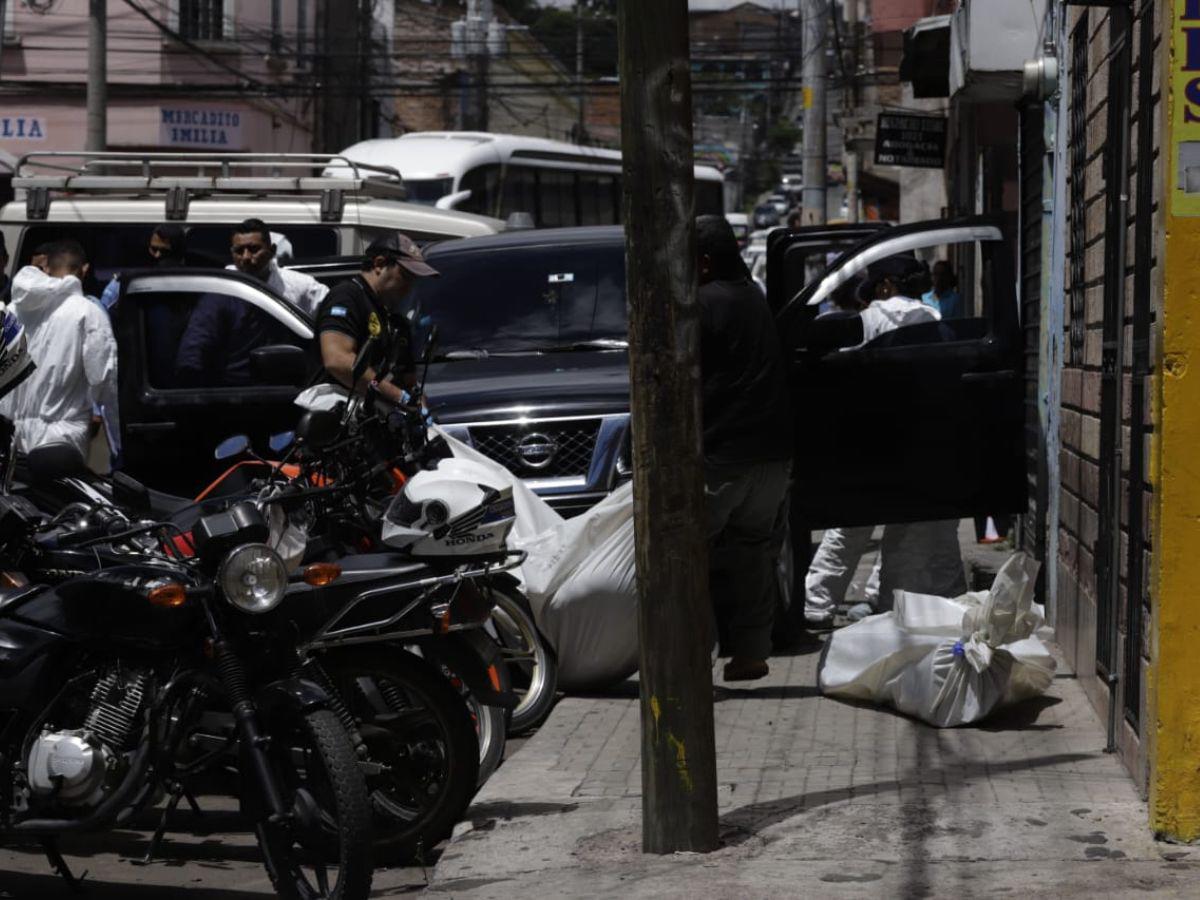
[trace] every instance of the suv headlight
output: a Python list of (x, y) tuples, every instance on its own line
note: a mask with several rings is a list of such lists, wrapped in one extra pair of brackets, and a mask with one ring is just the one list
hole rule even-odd
[(245, 612), (255, 614), (265, 613), (276, 607), (282, 600), (288, 585), (287, 570), (280, 556), (264, 544), (247, 544), (233, 550), (224, 559), (218, 571), (218, 582), (227, 599), (236, 607)]

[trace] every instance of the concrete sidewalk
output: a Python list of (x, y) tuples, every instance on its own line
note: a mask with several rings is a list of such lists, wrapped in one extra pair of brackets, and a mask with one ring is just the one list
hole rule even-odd
[(884, 710), (821, 698), (816, 687), (817, 653), (772, 659), (772, 675), (751, 689), (715, 688), (722, 850), (706, 855), (643, 856), (640, 852), (640, 784), (638, 702), (633, 684), (620, 696), (566, 698), (539, 732), (487, 783), (436, 869), (430, 891), (458, 897), (849, 897), (1032, 896), (1037, 897), (1200, 896), (1200, 849), (1157, 844), (1148, 833), (1146, 809), (1117, 759), (1103, 753), (1104, 732), (1071, 674), (1060, 672), (1048, 696), (977, 728), (939, 730)]

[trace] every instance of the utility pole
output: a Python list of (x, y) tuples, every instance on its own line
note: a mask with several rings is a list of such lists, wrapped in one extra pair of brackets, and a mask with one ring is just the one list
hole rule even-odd
[(584, 29), (583, 25), (584, 7), (584, 0), (576, 0), (576, 73), (578, 105), (578, 118), (576, 143), (586, 143), (585, 91), (584, 82)]
[(803, 171), (802, 224), (824, 224), (826, 220), (826, 109), (827, 65), (826, 59), (828, 8), (826, 0), (802, 0), (803, 54), (802, 78), (806, 101), (803, 140)]
[(90, 151), (104, 151), (107, 147), (107, 82), (106, 49), (106, 0), (89, 0), (88, 82), (86, 92), (86, 139), (85, 150)]
[(489, 107), (488, 100), (489, 58), (488, 36), (493, 17), (493, 0), (467, 0), (465, 31), (466, 37), (466, 50), (473, 83), (473, 108), (471, 117), (473, 121), (468, 127), (473, 130), (488, 131)]
[(699, 397), (699, 328), (694, 224), (693, 133), (687, 0), (658, 0), (650, 16), (640, 3), (620, 2), (618, 20), (623, 176), (634, 475), (634, 513), (638, 591), (643, 833), (643, 852), (712, 851), (718, 846), (716, 779), (711, 668), (712, 612), (709, 601)]
[[(851, 75), (843, 89), (845, 104), (844, 128), (852, 129), (857, 139), (858, 88), (859, 55), (858, 46), (859, 0), (845, 0), (844, 6), (846, 23), (849, 34), (849, 57), (848, 68)], [(860, 161), (858, 145), (847, 139), (845, 153), (847, 208), (847, 218), (850, 223), (856, 223), (860, 220), (858, 190)]]
[(361, 99), (368, 86), (362, 83), (363, 75), (359, 60), (361, 52), (362, 4), (370, 0), (355, 0), (351, 15), (344, 5), (330, 0), (324, 0), (318, 8), (317, 30), (318, 38), (313, 42), (319, 64), (317, 81), (318, 119), (318, 145), (321, 152), (336, 153), (360, 139), (364, 105)]

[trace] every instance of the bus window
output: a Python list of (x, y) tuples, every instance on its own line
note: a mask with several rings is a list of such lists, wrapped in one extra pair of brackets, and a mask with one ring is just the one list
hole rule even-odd
[(539, 226), (546, 227), (571, 226), (578, 224), (578, 219), (575, 201), (575, 174), (569, 171), (547, 170), (538, 170), (538, 196), (540, 207)]
[(586, 172), (579, 175), (579, 185), (580, 225), (591, 225), (614, 224), (620, 219), (614, 207), (615, 188), (613, 175)]
[(474, 167), (465, 173), (460, 180), (458, 190), (471, 190), (471, 196), (457, 206), (458, 210), (483, 215), (496, 215), (497, 209), (500, 168), (499, 164), (489, 164)]
[(528, 213), (536, 219), (537, 209), (537, 191), (536, 170), (520, 166), (508, 166), (503, 173), (502, 199), (499, 217), (506, 218), (516, 212)]

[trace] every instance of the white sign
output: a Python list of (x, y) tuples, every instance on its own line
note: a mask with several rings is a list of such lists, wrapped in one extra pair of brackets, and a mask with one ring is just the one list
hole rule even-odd
[(160, 109), (160, 144), (166, 146), (229, 149), (240, 149), (242, 145), (241, 112), (201, 107), (180, 106), (176, 107), (164, 107)]
[(31, 116), (7, 116), (0, 116), (0, 139), (42, 141), (46, 136), (46, 126), (44, 118)]

